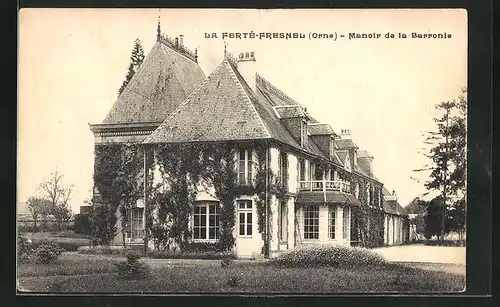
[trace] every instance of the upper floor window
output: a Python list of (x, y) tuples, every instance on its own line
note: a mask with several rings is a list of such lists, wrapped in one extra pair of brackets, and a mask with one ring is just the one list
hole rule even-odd
[(219, 238), (219, 211), (220, 211), (218, 202), (201, 202), (195, 204), (193, 210), (193, 239), (202, 240), (215, 240)]
[(239, 149), (238, 176), (238, 183), (242, 185), (250, 185), (252, 182), (252, 150)]
[(283, 187), (287, 187), (288, 183), (288, 155), (287, 153), (282, 151), (279, 156), (279, 179), (280, 183)]
[(304, 159), (300, 159), (299, 162), (299, 167), (300, 179), (301, 181), (305, 181), (306, 179), (306, 160)]
[(370, 184), (367, 184), (366, 187), (366, 201), (367, 205), (371, 205), (371, 191)]
[(359, 194), (360, 186), (358, 182), (357, 182), (355, 186), (355, 191), (354, 189), (355, 196), (358, 200), (359, 198)]
[(307, 147), (308, 136), (307, 133), (307, 123), (306, 121), (302, 121), (301, 124), (301, 146), (303, 147)]

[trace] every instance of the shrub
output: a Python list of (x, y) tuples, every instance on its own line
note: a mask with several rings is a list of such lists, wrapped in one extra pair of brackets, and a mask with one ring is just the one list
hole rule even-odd
[(50, 263), (56, 260), (63, 250), (64, 249), (60, 248), (58, 244), (52, 241), (48, 240), (43, 240), (41, 244), (36, 248), (35, 253), (36, 258), (39, 262), (44, 263)]
[(127, 260), (122, 262), (116, 263), (119, 273), (119, 277), (123, 279), (145, 279), (150, 275), (150, 271), (149, 267), (145, 264), (139, 261), (140, 255), (139, 253), (132, 251), (128, 251), (126, 254)]
[(19, 261), (24, 262), (30, 260), (32, 255), (34, 251), (32, 241), (21, 235), (18, 235), (17, 249)]
[(166, 251), (153, 250), (148, 253), (149, 258), (168, 259), (212, 259), (216, 260), (221, 259), (234, 259), (235, 257), (234, 252), (226, 252), (204, 251), (192, 251), (164, 250)]
[(270, 260), (270, 263), (280, 266), (289, 267), (319, 267), (323, 266), (340, 267), (346, 267), (350, 268), (358, 266), (369, 266), (382, 265), (386, 263), (384, 259), (381, 256), (374, 252), (364, 248), (339, 245), (312, 245), (308, 246), (300, 247), (286, 252)]
[(182, 245), (182, 251), (187, 252), (220, 252), (222, 251), (219, 244), (215, 243), (201, 242), (187, 242)]
[(99, 245), (97, 246), (81, 246), (77, 249), (80, 254), (88, 254), (101, 255), (120, 254), (124, 254), (123, 248), (119, 246), (119, 249), (104, 245), (105, 246)]
[(451, 246), (456, 247), (463, 246), (467, 245), (465, 241), (455, 240), (443, 240), (445, 241), (437, 240), (426, 240), (422, 243), (424, 243), (424, 245), (433, 246)]

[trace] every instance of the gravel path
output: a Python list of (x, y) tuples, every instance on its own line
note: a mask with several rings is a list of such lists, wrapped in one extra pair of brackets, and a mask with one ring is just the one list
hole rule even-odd
[(419, 244), (420, 245), (408, 245), (374, 248), (373, 250), (381, 255), (389, 261), (404, 262), (410, 262), (444, 264), (458, 264), (465, 265), (466, 261), (466, 248), (464, 247), (427, 246)]

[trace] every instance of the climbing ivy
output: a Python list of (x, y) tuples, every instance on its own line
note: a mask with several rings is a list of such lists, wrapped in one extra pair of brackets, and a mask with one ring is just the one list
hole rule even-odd
[[(217, 249), (222, 251), (232, 249), (235, 242), (233, 234), (235, 223), (235, 199), (243, 195), (257, 195), (257, 209), (259, 232), (263, 234), (264, 241), (268, 242), (265, 237), (266, 209), (270, 216), (270, 206), (266, 206), (266, 194), (273, 193), (280, 195), (280, 190), (276, 188), (272, 189), (265, 183), (270, 181), (272, 174), (268, 167), (269, 163), (265, 163), (268, 148), (266, 143), (257, 141), (238, 144), (230, 142), (226, 143), (196, 143), (166, 144), (156, 145), (153, 149), (156, 162), (162, 175), (162, 183), (151, 189), (151, 201), (152, 209), (148, 217), (147, 228), (155, 243), (155, 248), (169, 248), (174, 245), (183, 248), (187, 247), (191, 236), (189, 224), (189, 216), (193, 207), (197, 192), (197, 186), (212, 186), (215, 191), (215, 197), (219, 199), (221, 205), (219, 219), (220, 237), (217, 244)], [(249, 185), (238, 185), (235, 163), (235, 155), (239, 149), (253, 149), (257, 153), (258, 161), (258, 169), (254, 182)]]
[(128, 219), (128, 210), (141, 198), (143, 194), (142, 190), (144, 182), (143, 165), (143, 152), (140, 146), (136, 144), (124, 143), (126, 144), (117, 144), (95, 145), (94, 181), (95, 187), (99, 192), (101, 203), (96, 203), (95, 206), (105, 206), (102, 208), (96, 209), (96, 213), (93, 217), (95, 221), (93, 223), (97, 225), (102, 224), (105, 219), (108, 224), (116, 223), (116, 219), (115, 215), (118, 209), (121, 215), (121, 229), (117, 229), (114, 225), (106, 227), (106, 230), (101, 229), (94, 232), (94, 241), (104, 244), (109, 244), (118, 230), (122, 233), (123, 244), (125, 245), (125, 231)]

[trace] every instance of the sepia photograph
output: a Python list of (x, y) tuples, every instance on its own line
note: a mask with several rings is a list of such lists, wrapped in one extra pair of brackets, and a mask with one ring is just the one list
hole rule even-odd
[(23, 8), (19, 12), (18, 55), (17, 214), (17, 294), (228, 294), (260, 295), (365, 293), (370, 294), (409, 294), (462, 293), (466, 290), (467, 142), (467, 10), (461, 9), (75, 9)]

